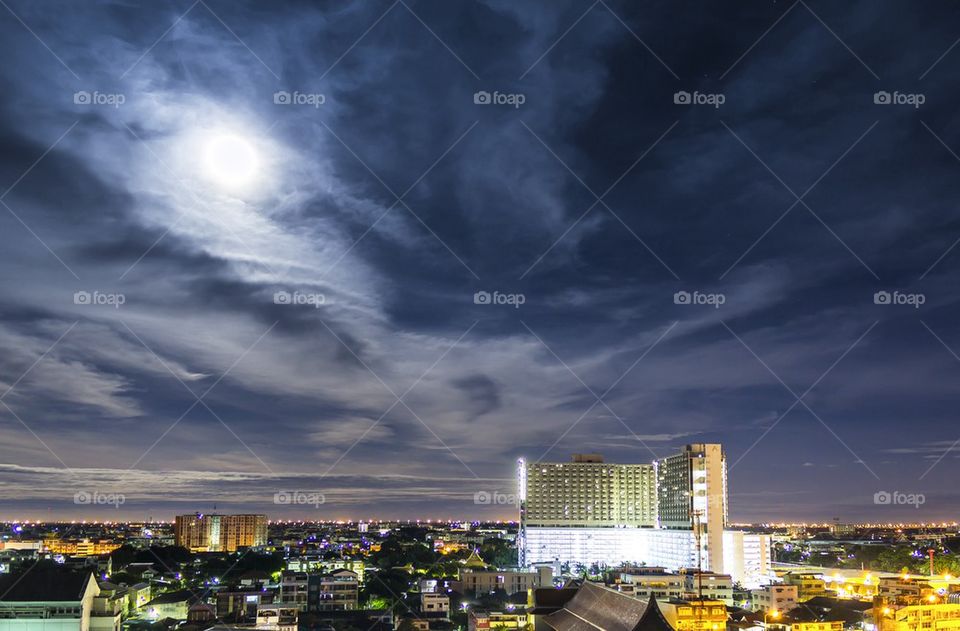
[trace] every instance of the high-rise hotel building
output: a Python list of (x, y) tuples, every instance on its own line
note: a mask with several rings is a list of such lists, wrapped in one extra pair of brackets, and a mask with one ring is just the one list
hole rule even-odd
[(700, 443), (685, 446), (681, 453), (658, 460), (655, 464), (657, 476), (658, 519), (660, 528), (671, 530), (693, 531), (696, 539), (700, 540), (699, 554), (701, 559), (717, 562), (723, 555), (723, 535), (727, 522), (727, 482), (726, 461), (721, 445)]
[[(616, 565), (626, 561), (676, 569), (702, 566), (704, 570), (730, 573), (745, 585), (759, 583), (769, 570), (769, 539), (765, 536), (726, 531), (727, 515), (727, 481), (725, 457), (721, 445), (700, 443), (685, 446), (680, 452), (648, 464), (612, 464), (595, 454), (575, 455), (570, 463), (518, 462), (518, 500), (520, 514), (519, 551), (522, 566), (545, 562), (600, 563)], [(745, 549), (752, 553), (744, 560)]]
[(265, 515), (257, 514), (224, 515), (214, 514), (199, 514), (179, 515), (175, 517), (175, 536), (177, 545), (187, 548), (193, 552), (233, 552), (241, 548), (265, 545), (267, 541), (267, 519)]
[(532, 463), (525, 467), (527, 499), (522, 507), (524, 520), (529, 526), (548, 527), (607, 527), (612, 526), (655, 527), (657, 518), (657, 503), (655, 469), (651, 464), (607, 464), (598, 454), (576, 454), (569, 463)]

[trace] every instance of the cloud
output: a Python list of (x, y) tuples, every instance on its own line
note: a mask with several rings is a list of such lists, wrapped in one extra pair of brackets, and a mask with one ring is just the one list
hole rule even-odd
[[(323, 490), (349, 516), (387, 504), (391, 515), (411, 517), (430, 510), (477, 514), (472, 493), (511, 482), (516, 457), (564, 459), (587, 444), (612, 460), (650, 461), (637, 436), (664, 455), (686, 441), (723, 441), (732, 463), (731, 486), (744, 503), (734, 513), (759, 518), (771, 514), (757, 493), (800, 493), (799, 484), (821, 484), (837, 504), (873, 482), (833, 435), (839, 436), (872, 466), (879, 455), (939, 457), (952, 441), (955, 359), (926, 328), (954, 349), (960, 342), (955, 316), (956, 162), (917, 118), (951, 145), (952, 88), (942, 81), (924, 82), (928, 105), (920, 113), (873, 106), (876, 81), (810, 12), (798, 6), (753, 50), (749, 47), (786, 9), (776, 4), (749, 14), (712, 7), (678, 20), (670, 4), (585, 6), (572, 0), (543, 6), (492, 0), (468, 5), (418, 2), (325, 7), (276, 2), (268, 11), (248, 3), (128, 6), (13, 2), (12, 8), (50, 48), (13, 20), (0, 25), (0, 90), (0, 196), (9, 209), (0, 211), (0, 387), (26, 427), (1, 408), (0, 472), (10, 508), (37, 515), (48, 509), (76, 515), (59, 457), (90, 485), (131, 485), (129, 514), (165, 514), (220, 502), (255, 502), (273, 514), (285, 512), (270, 500), (282, 484)], [(887, 82), (906, 88), (955, 38), (939, 9), (878, 12), (868, 2), (817, 12)], [(261, 166), (254, 184), (239, 194), (212, 183), (204, 157), (211, 138), (237, 134), (254, 148)], [(926, 293), (923, 312), (874, 305), (873, 292), (896, 289)], [(676, 106), (671, 96), (679, 89), (725, 93), (721, 110)], [(473, 304), (480, 290), (525, 294), (520, 309)], [(677, 291), (724, 294), (722, 308), (674, 304)], [(474, 104), (478, 89), (525, 96), (519, 108)], [(123, 294), (122, 307), (74, 304), (77, 291)], [(73, 103), (79, 91), (125, 97), (118, 107)], [(324, 96), (320, 106), (274, 103), (277, 91)], [(825, 510), (813, 499), (777, 509), (810, 517)], [(922, 473), (895, 461), (882, 474), (896, 479)], [(292, 304), (275, 301), (278, 292), (324, 298)], [(930, 486), (949, 485), (947, 465), (931, 472)], [(849, 473), (841, 484), (824, 483), (831, 467)], [(902, 39), (916, 55), (893, 55)], [(790, 205), (815, 182), (803, 204)]]

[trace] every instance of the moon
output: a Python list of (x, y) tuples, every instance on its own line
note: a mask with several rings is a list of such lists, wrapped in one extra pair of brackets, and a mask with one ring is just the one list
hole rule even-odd
[(211, 180), (225, 189), (234, 190), (244, 188), (255, 182), (260, 170), (260, 160), (257, 150), (251, 142), (239, 135), (233, 134), (221, 134), (213, 137), (207, 141), (204, 149), (203, 164), (205, 175)]

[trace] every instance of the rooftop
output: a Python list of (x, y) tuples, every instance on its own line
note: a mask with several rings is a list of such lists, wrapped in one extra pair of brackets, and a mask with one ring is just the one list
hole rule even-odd
[(672, 628), (660, 611), (655, 599), (651, 598), (647, 603), (595, 583), (585, 582), (571, 599), (564, 604), (563, 608), (544, 617), (543, 621), (555, 631), (672, 631)]
[(17, 575), (7, 575), (0, 577), (0, 601), (23, 602), (49, 602), (80, 601), (92, 578), (92, 573), (70, 572), (59, 570), (36, 570)]

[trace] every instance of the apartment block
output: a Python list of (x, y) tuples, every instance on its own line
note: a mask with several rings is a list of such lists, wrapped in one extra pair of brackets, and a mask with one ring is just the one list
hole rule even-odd
[(265, 545), (267, 540), (267, 519), (265, 515), (253, 514), (223, 515), (199, 513), (190, 515), (178, 515), (175, 519), (175, 537), (177, 545), (187, 548), (193, 552), (233, 552), (241, 548)]

